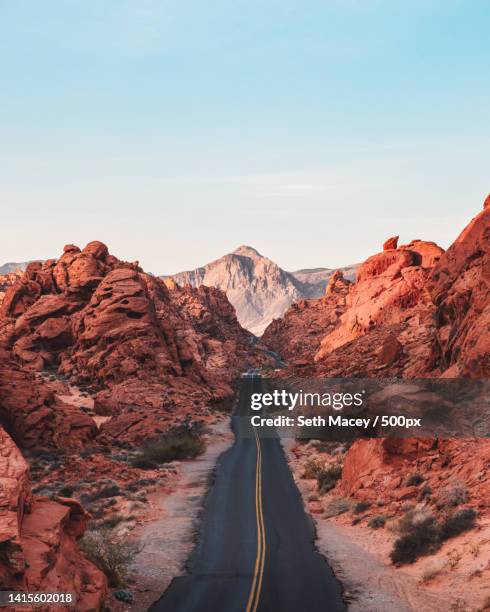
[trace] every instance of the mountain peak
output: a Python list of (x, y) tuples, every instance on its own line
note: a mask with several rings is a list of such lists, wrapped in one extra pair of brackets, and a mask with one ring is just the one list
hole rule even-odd
[(240, 245), (239, 247), (232, 252), (232, 254), (245, 256), (253, 258), (258, 257), (262, 257), (262, 256), (257, 250), (250, 246), (246, 245)]

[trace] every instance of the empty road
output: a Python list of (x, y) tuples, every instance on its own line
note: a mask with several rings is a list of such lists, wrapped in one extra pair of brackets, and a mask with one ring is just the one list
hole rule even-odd
[[(197, 547), (188, 563), (188, 575), (175, 579), (159, 601), (150, 608), (150, 612), (338, 612), (346, 609), (341, 597), (341, 588), (325, 560), (314, 548), (314, 531), (311, 521), (304, 512), (302, 501), (277, 438), (261, 438), (261, 428), (251, 428), (248, 417), (248, 393), (242, 390), (232, 424), (236, 438), (233, 446), (221, 456), (217, 466), (215, 480), (207, 496)], [(260, 378), (246, 380), (247, 392), (260, 390)]]

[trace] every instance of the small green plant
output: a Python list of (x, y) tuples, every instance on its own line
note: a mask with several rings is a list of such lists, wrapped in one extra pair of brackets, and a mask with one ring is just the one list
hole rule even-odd
[(341, 478), (342, 472), (342, 467), (339, 465), (333, 465), (325, 469), (320, 471), (317, 476), (317, 488), (320, 493), (325, 493), (329, 491), (334, 488), (337, 482)]
[(110, 529), (105, 527), (92, 530), (86, 532), (79, 542), (80, 548), (87, 558), (91, 561), (102, 571), (106, 574), (110, 587), (120, 587), (125, 586), (129, 575), (129, 569), (133, 561), (142, 548), (134, 542), (129, 541), (126, 537), (119, 537)]
[(378, 515), (371, 518), (368, 523), (368, 527), (375, 529), (377, 529), (385, 526), (386, 522), (386, 517), (381, 515)]
[(193, 433), (184, 433), (179, 435), (170, 435), (149, 443), (143, 447), (140, 452), (131, 462), (134, 467), (138, 467), (144, 469), (152, 469), (163, 463), (167, 463), (175, 460), (190, 459), (194, 458), (203, 453), (205, 449), (205, 444), (203, 438), (199, 434)]

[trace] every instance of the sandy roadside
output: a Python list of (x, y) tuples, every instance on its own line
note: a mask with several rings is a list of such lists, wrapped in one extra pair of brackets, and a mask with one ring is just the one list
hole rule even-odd
[(170, 492), (156, 491), (148, 495), (148, 509), (143, 520), (131, 533), (131, 538), (141, 542), (144, 547), (134, 561), (132, 568), (132, 590), (134, 599), (131, 605), (119, 603), (113, 597), (108, 603), (110, 610), (119, 612), (123, 611), (140, 612), (147, 609), (166, 590), (173, 578), (184, 574), (186, 562), (193, 550), (203, 503), (219, 456), (231, 446), (234, 439), (228, 416), (224, 416), (208, 427), (206, 450), (203, 455), (194, 460), (178, 462), (177, 466), (178, 470)]

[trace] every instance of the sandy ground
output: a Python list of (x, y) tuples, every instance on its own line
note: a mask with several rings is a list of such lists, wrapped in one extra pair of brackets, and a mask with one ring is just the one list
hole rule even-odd
[[(304, 469), (291, 450), (294, 445), (294, 440), (283, 440), (285, 449), (295, 480), (316, 525), (318, 550), (326, 557), (344, 588), (345, 597), (350, 612), (433, 612), (438, 611), (482, 612), (490, 609), (490, 520), (480, 520), (478, 529), (449, 540), (435, 555), (422, 558), (412, 565), (396, 568), (389, 562), (389, 554), (396, 536), (387, 529), (372, 530), (364, 526), (352, 526), (352, 517), (350, 513), (327, 519), (321, 516), (323, 506), (328, 500), (328, 496), (313, 503), (307, 501), (316, 491), (315, 482), (301, 478)], [(427, 582), (422, 579), (428, 567), (442, 568), (436, 576)]]
[(124, 605), (112, 599), (109, 603), (109, 610), (140, 612), (145, 610), (162, 595), (174, 577), (184, 574), (186, 561), (192, 553), (199, 524), (199, 517), (218, 457), (233, 444), (234, 435), (231, 431), (229, 417), (222, 417), (214, 424), (209, 426), (206, 451), (203, 455), (195, 460), (177, 463), (178, 471), (171, 491), (153, 493), (148, 496), (148, 509), (144, 521), (136, 527), (130, 538), (139, 540), (144, 547), (134, 561), (131, 588), (134, 598), (132, 605)]

